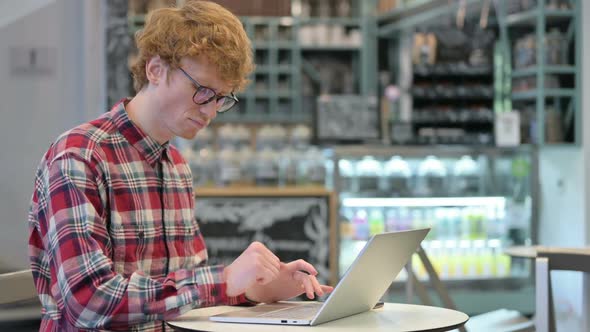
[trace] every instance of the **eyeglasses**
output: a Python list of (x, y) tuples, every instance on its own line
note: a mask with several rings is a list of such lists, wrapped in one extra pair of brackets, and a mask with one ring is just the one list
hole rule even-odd
[(233, 107), (239, 100), (233, 93), (233, 92), (229, 95), (223, 96), (217, 95), (213, 89), (206, 87), (201, 85), (189, 75), (186, 71), (179, 67), (180, 71), (191, 81), (196, 88), (196, 90), (192, 98), (194, 103), (198, 105), (202, 105), (206, 104), (215, 100), (216, 104), (218, 107), (217, 112), (222, 113), (227, 111)]

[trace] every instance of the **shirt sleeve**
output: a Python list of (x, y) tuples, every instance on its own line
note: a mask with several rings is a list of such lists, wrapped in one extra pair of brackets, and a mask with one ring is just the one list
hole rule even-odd
[(173, 271), (163, 278), (152, 278), (139, 271), (135, 272), (128, 278), (114, 272), (112, 260), (105, 253), (111, 245), (105, 220), (108, 213), (103, 206), (98, 188), (96, 172), (90, 167), (88, 162), (77, 156), (63, 155), (51, 162), (43, 180), (45, 184), (39, 193), (45, 203), (41, 207), (45, 222), (39, 224), (45, 247), (51, 261), (50, 268), (53, 281), (51, 292), (61, 312), (70, 323), (79, 328), (90, 329), (124, 329), (135, 324), (172, 318), (193, 308), (225, 304), (232, 305), (251, 302), (242, 295), (234, 297), (226, 297), (226, 284), (222, 279), (223, 266), (199, 266), (193, 270), (183, 269)]

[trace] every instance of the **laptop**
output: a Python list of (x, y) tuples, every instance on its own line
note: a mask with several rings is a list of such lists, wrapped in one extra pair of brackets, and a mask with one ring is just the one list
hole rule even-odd
[(301, 301), (264, 304), (244, 309), (211, 316), (210, 320), (218, 322), (268, 324), (299, 325), (316, 325), (368, 311), (373, 308), (394, 280), (403, 267), (409, 260), (427, 234), (430, 228), (405, 231), (384, 233), (372, 236), (329, 296), (325, 302), (311, 302)]

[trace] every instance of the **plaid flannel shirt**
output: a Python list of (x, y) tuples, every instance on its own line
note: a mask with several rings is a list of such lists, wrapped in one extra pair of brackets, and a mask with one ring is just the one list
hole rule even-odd
[(194, 206), (191, 171), (178, 150), (169, 144), (160, 145), (129, 120), (123, 100), (98, 119), (77, 127), (63, 134), (52, 144), (42, 160), (37, 172), (29, 215), (29, 255), (35, 283), (42, 305), (41, 331), (75, 331), (98, 330), (151, 331), (167, 330), (162, 320), (173, 318), (193, 308), (225, 304), (249, 303), (244, 296), (226, 297), (226, 284), (222, 280), (223, 266), (206, 266), (207, 254), (205, 244), (193, 214)]

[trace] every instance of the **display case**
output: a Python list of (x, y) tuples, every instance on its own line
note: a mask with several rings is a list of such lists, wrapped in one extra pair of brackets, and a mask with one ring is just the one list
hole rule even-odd
[[(358, 147), (338, 147), (331, 151), (334, 163), (333, 184), (339, 195), (339, 274), (344, 274), (370, 236), (377, 233), (427, 227), (432, 228), (422, 245), (438, 275), (448, 289), (458, 308), (473, 314), (501, 307), (513, 308), (525, 313), (533, 311), (531, 279), (531, 268), (526, 261), (515, 260), (504, 254), (504, 249), (510, 246), (535, 243), (536, 236), (536, 173), (536, 151), (527, 146), (514, 149), (458, 147)], [(407, 276), (403, 270), (386, 296), (386, 300), (401, 301), (394, 298), (402, 293)], [(427, 279), (427, 274), (416, 254), (410, 264), (419, 281)], [(464, 308), (476, 296), (480, 296), (488, 292), (490, 301)], [(494, 296), (503, 303), (492, 300)]]

